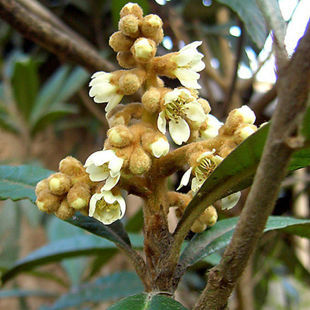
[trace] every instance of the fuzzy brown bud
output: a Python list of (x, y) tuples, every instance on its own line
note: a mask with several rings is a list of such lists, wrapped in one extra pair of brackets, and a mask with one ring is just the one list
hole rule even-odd
[(69, 156), (60, 161), (59, 166), (59, 171), (69, 176), (80, 176), (86, 173), (84, 168), (81, 162), (74, 158), (74, 157)]
[(142, 174), (148, 171), (151, 167), (152, 162), (151, 159), (146, 153), (140, 146), (137, 146), (132, 153), (130, 159), (129, 167), (130, 171), (134, 174)]
[(154, 14), (151, 14), (144, 17), (143, 20), (141, 24), (141, 29), (143, 36), (150, 38), (152, 38), (156, 36), (158, 31), (162, 28), (163, 23), (160, 17)]
[(121, 18), (119, 22), (119, 29), (123, 34), (132, 38), (137, 38), (139, 35), (139, 19), (134, 15), (132, 13)]
[(211, 109), (210, 105), (208, 101), (202, 98), (199, 98), (197, 101), (199, 102), (203, 109), (205, 113), (206, 114), (210, 113)]
[(203, 223), (198, 219), (197, 219), (191, 227), (191, 231), (195, 233), (200, 233), (204, 231), (207, 227), (207, 225)]
[(62, 195), (68, 192), (71, 186), (71, 181), (70, 177), (62, 173), (55, 173), (48, 178), (48, 184), (50, 192), (56, 195)]
[(58, 196), (52, 194), (48, 189), (45, 189), (41, 191), (37, 197), (36, 204), (39, 209), (41, 211), (49, 213), (57, 211), (60, 205), (60, 200), (62, 199)]
[(137, 18), (141, 19), (143, 16), (143, 11), (141, 7), (138, 4), (129, 2), (122, 8), (120, 12), (120, 16), (121, 18), (127, 15), (132, 14), (136, 16)]
[(75, 209), (71, 208), (68, 203), (66, 199), (64, 199), (61, 203), (58, 209), (55, 213), (55, 215), (59, 218), (63, 220), (66, 220), (71, 217), (75, 214)]
[(140, 88), (141, 84), (139, 77), (134, 73), (133, 73), (127, 72), (129, 73), (125, 73), (120, 77), (119, 82), (119, 89), (122, 94), (127, 95), (131, 95), (133, 94)]
[(124, 68), (129, 69), (136, 67), (137, 64), (136, 61), (133, 56), (131, 52), (119, 52), (117, 55), (117, 60), (120, 66)]
[(133, 138), (133, 136), (128, 127), (121, 125), (111, 128), (107, 133), (108, 139), (111, 146), (116, 147), (122, 148), (127, 146), (132, 142)]
[(70, 206), (71, 207), (78, 210), (79, 209), (85, 208), (88, 204), (90, 199), (90, 190), (88, 185), (84, 183), (76, 183), (70, 190), (68, 193), (67, 198), (68, 202)]
[(134, 41), (133, 39), (126, 36), (120, 31), (119, 31), (112, 34), (109, 40), (109, 44), (114, 51), (117, 52), (122, 52), (129, 51)]
[(212, 206), (207, 207), (203, 213), (201, 214), (199, 218), (201, 222), (205, 223), (208, 226), (212, 226), (217, 222), (218, 216), (216, 209), (211, 205)]
[(48, 190), (48, 180), (46, 179), (45, 179), (41, 180), (41, 181), (37, 183), (35, 190), (36, 197), (37, 196), (39, 196), (40, 192), (47, 190)]
[(161, 93), (158, 88), (151, 87), (148, 91), (146, 91), (142, 97), (142, 104), (143, 106), (148, 112), (153, 113), (157, 112), (158, 111), (160, 107)]

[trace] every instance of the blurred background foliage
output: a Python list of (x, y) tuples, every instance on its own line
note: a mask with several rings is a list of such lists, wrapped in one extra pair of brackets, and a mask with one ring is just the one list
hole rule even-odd
[[(0, 163), (13, 165), (30, 163), (56, 171), (59, 160), (68, 155), (75, 156), (83, 162), (90, 153), (102, 148), (107, 128), (103, 105), (95, 105), (88, 96), (88, 83), (91, 73), (76, 63), (60, 58), (22, 36), (5, 22), (0, 19)], [(123, 297), (141, 292), (143, 288), (132, 268), (111, 242), (100, 239), (53, 217), (41, 213), (27, 200), (15, 202), (7, 200), (0, 204), (0, 274), (11, 268), (17, 260), (32, 254), (35, 259), (19, 270), (0, 290), (0, 309), (106, 309), (109, 304)], [(231, 109), (248, 103), (255, 110), (259, 124), (270, 119), (274, 106), (275, 91), (272, 83), (256, 79), (260, 69), (272, 58), (272, 51), (266, 49), (266, 42), (271, 39), (255, 0), (190, 0), (141, 0), (137, 1), (143, 8), (145, 14), (158, 14), (164, 21), (165, 38), (158, 49), (158, 56), (176, 50), (193, 40), (204, 40), (201, 50), (206, 56), (207, 69), (201, 74), (201, 95), (209, 100), (214, 115), (223, 120)], [(310, 261), (309, 242), (283, 233), (269, 232), (262, 237), (260, 244), (231, 299), (231, 309), (309, 309)], [(59, 0), (29, 1), (18, 1), (26, 7), (30, 3), (39, 3), (60, 19), (74, 31), (91, 43), (107, 61), (117, 68), (115, 54), (108, 45), (109, 36), (115, 31), (121, 7), (129, 1), (122, 0)], [(290, 174), (284, 183), (274, 214), (309, 217), (309, 174), (307, 168)], [(177, 299), (189, 308), (193, 305), (206, 281), (206, 271), (220, 260), (221, 250), (196, 263), (184, 277), (176, 294)], [(141, 235), (142, 223), (141, 201), (130, 196), (125, 222), (138, 250), (142, 245)], [(222, 218), (239, 215), (242, 202), (239, 207), (221, 214)], [(178, 85), (176, 81), (164, 79), (168, 86), (173, 87)], [(42, 252), (48, 257), (40, 261)], [(33, 251), (43, 246), (40, 253)], [(175, 221), (171, 215), (171, 228)], [(248, 193), (244, 190), (243, 201)], [(300, 1), (295, 1), (296, 9)]]

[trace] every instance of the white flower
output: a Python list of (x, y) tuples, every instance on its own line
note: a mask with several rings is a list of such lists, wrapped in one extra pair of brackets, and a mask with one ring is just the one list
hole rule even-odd
[(105, 111), (108, 112), (112, 110), (122, 99), (123, 95), (118, 93), (118, 86), (110, 82), (113, 75), (112, 73), (108, 73), (101, 71), (92, 75), (92, 79), (89, 84), (90, 88), (89, 95), (90, 97), (94, 97), (94, 101), (97, 103), (101, 103), (108, 102), (107, 106), (105, 107)]
[(169, 122), (169, 131), (171, 136), (173, 140), (176, 144), (180, 145), (188, 140), (190, 136), (190, 128), (186, 120), (188, 119), (202, 125), (206, 118), (206, 116), (203, 109), (199, 103), (191, 94), (189, 90), (183, 89), (175, 89), (172, 91), (167, 93), (164, 98), (164, 105), (163, 110), (159, 114), (157, 122), (158, 128), (164, 135), (166, 131), (166, 118)]
[(201, 137), (204, 139), (207, 139), (212, 138), (217, 136), (219, 130), (223, 124), (223, 123), (219, 121), (216, 117), (210, 114), (207, 114), (206, 127), (202, 130), (200, 130)]
[(104, 224), (108, 225), (123, 217), (125, 213), (126, 208), (126, 204), (124, 198), (120, 195), (114, 196), (111, 191), (103, 191), (100, 193), (96, 193), (91, 197), (89, 205), (89, 216), (95, 218)]
[(233, 111), (234, 113), (235, 111), (236, 115), (240, 115), (242, 118), (244, 123), (250, 124), (254, 124), (254, 123), (256, 119), (255, 113), (249, 107), (245, 105), (241, 106), (243, 107), (237, 109)]
[(165, 155), (169, 152), (169, 148), (170, 146), (167, 140), (163, 138), (159, 138), (158, 140), (154, 142), (150, 145), (150, 150), (151, 148), (152, 153), (156, 158), (160, 158), (160, 157)]
[(226, 197), (221, 200), (222, 204), (222, 210), (228, 210), (234, 207), (238, 202), (241, 196), (241, 191), (234, 193)]
[(215, 149), (211, 150), (213, 151), (208, 151), (203, 153), (198, 157), (196, 161), (198, 163), (194, 167), (190, 167), (184, 174), (182, 178), (179, 187), (176, 189), (178, 190), (183, 186), (187, 185), (190, 179), (191, 174), (193, 174), (196, 176), (192, 179), (191, 188), (192, 192), (197, 192), (200, 188), (204, 182), (213, 171), (221, 162), (223, 158), (217, 155), (214, 155)]
[(197, 47), (203, 43), (200, 41), (196, 41), (183, 47), (176, 55), (172, 57), (172, 61), (177, 64), (177, 68), (172, 72), (180, 81), (183, 86), (190, 88), (194, 88), (196, 89), (201, 88), (197, 81), (201, 76), (197, 73), (205, 68), (204, 62), (202, 61), (203, 55), (197, 51)]
[(86, 161), (85, 165), (86, 171), (89, 175), (90, 179), (95, 182), (106, 180), (104, 187), (103, 185), (103, 190), (110, 190), (116, 185), (119, 180), (120, 176), (120, 170), (123, 163), (123, 159), (116, 156), (115, 152), (112, 150), (101, 150), (103, 151), (98, 151), (90, 155)]

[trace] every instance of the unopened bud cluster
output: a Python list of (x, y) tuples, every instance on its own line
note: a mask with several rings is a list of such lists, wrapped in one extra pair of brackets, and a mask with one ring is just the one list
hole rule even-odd
[[(157, 46), (163, 39), (163, 21), (156, 15), (152, 14), (144, 16), (142, 10), (137, 4), (129, 3), (121, 9), (118, 30), (110, 37), (109, 44), (117, 54), (117, 62), (125, 69), (108, 73), (102, 71), (92, 74), (89, 94), (96, 103), (106, 103), (106, 116), (110, 127), (102, 149), (91, 154), (83, 165), (72, 157), (68, 157), (60, 162), (59, 171), (37, 185), (37, 205), (40, 210), (52, 213), (63, 219), (70, 217), (78, 210), (96, 218), (105, 224), (109, 224), (121, 218), (125, 212), (125, 201), (121, 193), (123, 179), (128, 183), (136, 177), (145, 180), (146, 188), (152, 181), (152, 174), (157, 172), (153, 168), (160, 158), (168, 154), (172, 141), (177, 145), (194, 142), (192, 148), (188, 148), (184, 157), (186, 162), (190, 167), (184, 175), (179, 188), (189, 183), (192, 176), (190, 196), (194, 195), (213, 171), (234, 148), (256, 130), (254, 113), (246, 106), (233, 110), (224, 124), (210, 114), (211, 109), (207, 100), (200, 98), (197, 89), (201, 88), (198, 82), (200, 71), (204, 69), (203, 55), (196, 50), (202, 42), (194, 42), (185, 46), (180, 51), (156, 57)], [(198, 232), (216, 223), (217, 213), (213, 206), (209, 206), (193, 225), (192, 230)], [(139, 89), (142, 94), (140, 102), (133, 102), (125, 105), (120, 103), (124, 96), (135, 94)], [(162, 76), (178, 79), (182, 85), (173, 89), (166, 87), (160, 77)], [(236, 204), (236, 195), (225, 200)], [(178, 212), (182, 214), (187, 203), (183, 203)], [(232, 206), (223, 201), (223, 207), (228, 208)]]

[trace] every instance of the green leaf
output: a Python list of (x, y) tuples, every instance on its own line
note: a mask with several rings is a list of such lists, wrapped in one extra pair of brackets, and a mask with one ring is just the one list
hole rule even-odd
[(35, 203), (36, 198), (35, 193), (35, 187), (38, 182), (52, 174), (53, 172), (49, 170), (36, 166), (30, 165), (23, 165), (21, 166), (0, 166), (0, 200), (10, 199), (15, 201), (23, 199), (28, 199)]
[(244, 23), (247, 31), (250, 36), (255, 44), (256, 44), (258, 48), (262, 48), (264, 46), (265, 40), (267, 36), (267, 32), (265, 24), (264, 19), (256, 3), (256, 0), (250, 0), (246, 1), (240, 0), (216, 0), (230, 7), (233, 11), (237, 13), (240, 18)]
[[(180, 259), (180, 264), (185, 269), (203, 258), (227, 246), (230, 241), (239, 218), (240, 217), (235, 217), (219, 221), (217, 224), (209, 229), (199, 234), (195, 235), (193, 239), (188, 244), (182, 253)], [(288, 217), (274, 216), (270, 216), (265, 227), (264, 232), (275, 230), (281, 230), (294, 235), (310, 238), (310, 220), (292, 218)]]
[(149, 293), (151, 294), (142, 293), (140, 294), (128, 297), (122, 300), (108, 308), (108, 310), (134, 310), (132, 309), (139, 310), (161, 310), (165, 309), (174, 310), (187, 310), (183, 305), (171, 298), (162, 295)]
[(56, 94), (58, 93), (65, 82), (66, 77), (69, 73), (70, 69), (68, 66), (62, 66), (54, 72), (52, 76), (48, 79), (40, 90), (38, 95), (36, 101), (34, 108), (32, 112), (31, 119), (32, 123), (45, 114), (48, 109), (55, 101)]
[(114, 249), (115, 245), (111, 242), (107, 240), (101, 239), (95, 236), (91, 235), (84, 235), (82, 236), (77, 236), (60, 240), (53, 242), (34, 251), (24, 258), (18, 261), (9, 269), (4, 272), (1, 278), (2, 282), (4, 283), (18, 274), (24, 271), (30, 270), (38, 266), (61, 260), (65, 258), (75, 257), (85, 255), (105, 255), (106, 250)]
[(27, 290), (17, 289), (14, 289), (10, 290), (1, 290), (0, 293), (0, 299), (6, 298), (10, 298), (15, 297), (13, 298), (20, 297), (34, 297), (32, 296), (41, 297), (46, 297), (50, 298), (51, 297), (55, 297), (59, 295), (55, 293), (54, 293), (36, 290)]
[(77, 226), (90, 232), (95, 235), (105, 238), (122, 246), (126, 247), (131, 246), (130, 240), (122, 224), (119, 220), (109, 225), (104, 225), (99, 221), (92, 217), (85, 216), (81, 214), (77, 213), (70, 219), (66, 221), (71, 224)]
[(42, 117), (37, 119), (35, 122), (33, 122), (31, 130), (31, 134), (34, 135), (38, 132), (45, 128), (46, 126), (55, 121), (68, 115), (72, 114), (76, 114), (78, 111), (78, 107), (75, 105), (69, 104), (59, 103), (56, 105), (52, 106), (46, 114), (42, 115)]
[(140, 209), (127, 221), (125, 226), (126, 230), (126, 231), (136, 233), (142, 230), (143, 226), (143, 213), (142, 208), (138, 208)]
[(98, 278), (95, 282), (91, 283), (86, 283), (59, 298), (52, 306), (48, 307), (44, 307), (45, 310), (56, 310), (67, 309), (73, 307), (77, 308), (81, 306), (86, 303), (97, 303), (109, 301), (114, 301), (124, 297), (139, 293), (143, 291), (143, 286), (140, 280), (136, 274), (132, 272), (120, 272), (114, 274), (103, 277)]
[[(207, 179), (192, 200), (186, 209), (182, 218), (178, 225), (179, 228), (187, 217), (193, 216), (193, 214), (200, 214), (205, 208), (205, 206), (210, 205), (216, 201), (233, 193), (242, 190), (251, 185), (263, 151), (269, 128), (269, 124), (266, 124), (242, 143), (232, 152), (226, 157)], [(310, 147), (302, 150), (295, 152), (292, 157), (288, 170), (291, 171), (310, 165)]]
[[(47, 228), (47, 232), (48, 238), (50, 242), (55, 242), (66, 238), (78, 236), (85, 236), (85, 231), (67, 223), (61, 220), (56, 217), (52, 217), (49, 222)], [(79, 285), (84, 271), (86, 269), (86, 265), (88, 261), (85, 257), (80, 257), (75, 259), (63, 260), (61, 263), (70, 279), (73, 286)]]
[[(120, 18), (120, 11), (124, 5), (125, 5), (129, 2), (126, 0), (112, 0), (111, 2), (111, 6), (113, 22), (114, 26), (117, 26)], [(140, 5), (140, 6), (143, 10), (144, 15), (147, 15), (149, 11), (149, 4), (147, 0), (137, 0), (133, 2), (136, 3)]]
[[(31, 253), (26, 257), (16, 262), (11, 268), (6, 270), (2, 275), (1, 280), (4, 283), (18, 274), (22, 272), (30, 270), (35, 267), (64, 259), (85, 255), (99, 255), (103, 257), (110, 254), (111, 250), (116, 250), (115, 244), (107, 240), (99, 238), (93, 235), (85, 234), (56, 241), (40, 248)], [(133, 244), (135, 248), (143, 248), (143, 240), (140, 236), (132, 235)]]
[(38, 76), (37, 63), (33, 61), (30, 57), (26, 56), (20, 56), (16, 61), (14, 65), (14, 69), (12, 79), (12, 88), (14, 97), (18, 108), (22, 113), (25, 119), (28, 120), (29, 117), (35, 102), (36, 97), (38, 92), (39, 84)]

